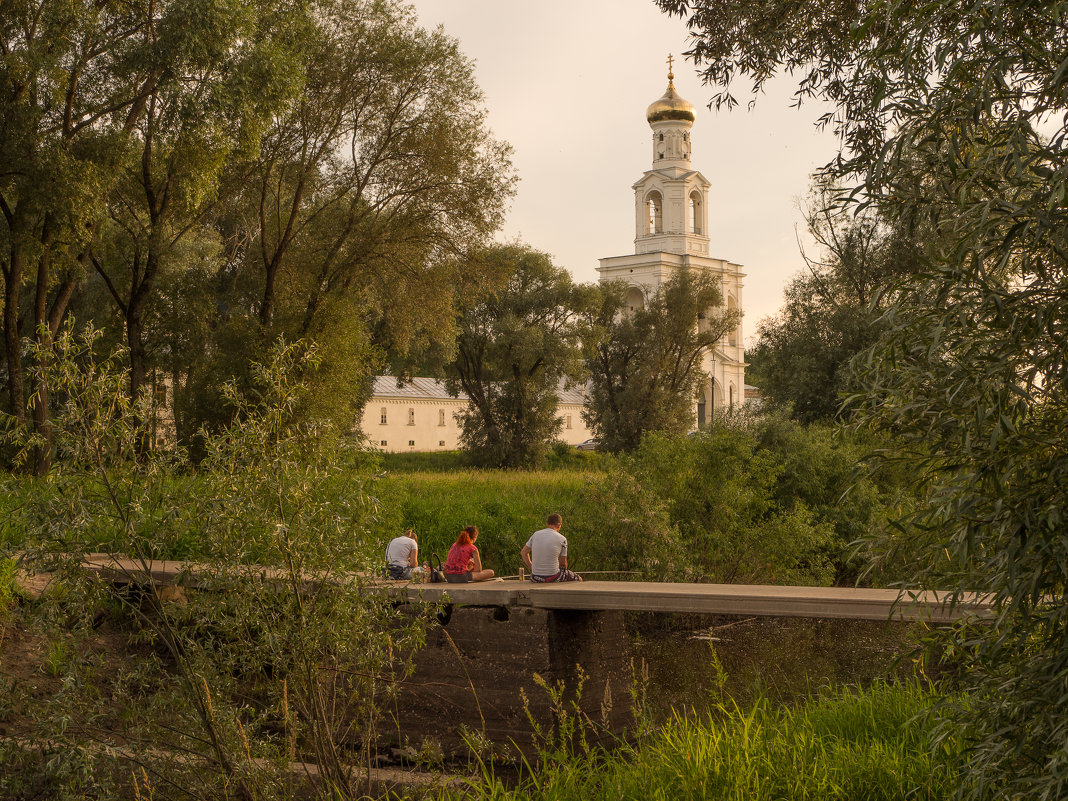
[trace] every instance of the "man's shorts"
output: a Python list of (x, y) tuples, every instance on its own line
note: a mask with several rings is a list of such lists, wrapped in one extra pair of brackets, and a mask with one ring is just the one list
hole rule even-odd
[(555, 574), (548, 576), (540, 576), (531, 574), (530, 578), (532, 582), (539, 583), (557, 583), (562, 582), (577, 581), (581, 580), (577, 574), (567, 569), (563, 569)]

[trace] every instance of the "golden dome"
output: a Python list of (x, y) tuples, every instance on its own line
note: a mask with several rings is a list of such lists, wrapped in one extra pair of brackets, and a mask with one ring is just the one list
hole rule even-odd
[(668, 86), (663, 96), (651, 104), (648, 108), (646, 114), (647, 121), (651, 124), (662, 120), (682, 120), (692, 122), (696, 119), (694, 105), (679, 96), (673, 84), (674, 75), (671, 69), (671, 63), (673, 59), (669, 57)]

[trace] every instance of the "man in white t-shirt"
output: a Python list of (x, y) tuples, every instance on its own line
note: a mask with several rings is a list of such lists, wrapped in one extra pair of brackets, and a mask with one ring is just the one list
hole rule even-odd
[(418, 567), (418, 549), (417, 536), (413, 529), (408, 529), (404, 534), (391, 540), (387, 547), (385, 556), (386, 560), (385, 570), (387, 577), (396, 580), (405, 580), (411, 578), (413, 568)]
[(568, 569), (567, 554), (567, 540), (560, 532), (562, 525), (562, 516), (556, 512), (548, 516), (545, 528), (535, 532), (521, 549), (521, 555), (524, 563), (530, 571), (532, 581), (538, 583), (548, 583), (572, 581), (582, 581), (581, 577)]

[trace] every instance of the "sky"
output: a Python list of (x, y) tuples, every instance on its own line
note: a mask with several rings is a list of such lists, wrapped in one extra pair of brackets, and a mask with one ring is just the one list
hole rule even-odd
[(787, 77), (770, 83), (750, 111), (748, 86), (734, 88), (740, 104), (731, 111), (706, 108), (713, 91), (701, 84), (692, 64), (680, 58), (688, 44), (685, 23), (662, 14), (651, 0), (413, 0), (423, 26), (443, 26), (475, 63), (477, 82), (483, 90), (492, 134), (510, 143), (520, 183), (499, 239), (517, 239), (549, 253), (579, 281), (596, 281), (597, 258), (634, 253), (633, 183), (652, 166), (651, 131), (645, 119), (645, 108), (665, 92), (668, 55), (675, 55), (675, 88), (698, 109), (692, 133), (692, 165), (710, 180), (709, 212), (710, 255), (744, 265), (744, 331), (749, 344), (760, 319), (778, 311), (786, 283), (802, 266), (797, 239), (807, 242), (799, 204), (807, 196), (812, 172), (833, 158), (837, 143), (832, 133), (814, 126), (822, 108), (807, 103), (800, 110), (789, 107), (794, 84)]

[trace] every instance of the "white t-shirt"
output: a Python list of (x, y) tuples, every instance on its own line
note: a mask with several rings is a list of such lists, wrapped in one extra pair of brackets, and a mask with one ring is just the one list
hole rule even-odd
[(408, 536), (402, 535), (391, 540), (386, 549), (386, 560), (388, 564), (399, 567), (407, 567), (409, 564), (408, 560), (411, 553), (417, 551), (418, 545), (416, 540)]
[(557, 531), (551, 528), (545, 528), (532, 534), (525, 545), (532, 550), (531, 558), (532, 564), (531, 571), (533, 575), (542, 576), (551, 576), (559, 572), (560, 568), (559, 559), (560, 555), (567, 556), (567, 539)]

